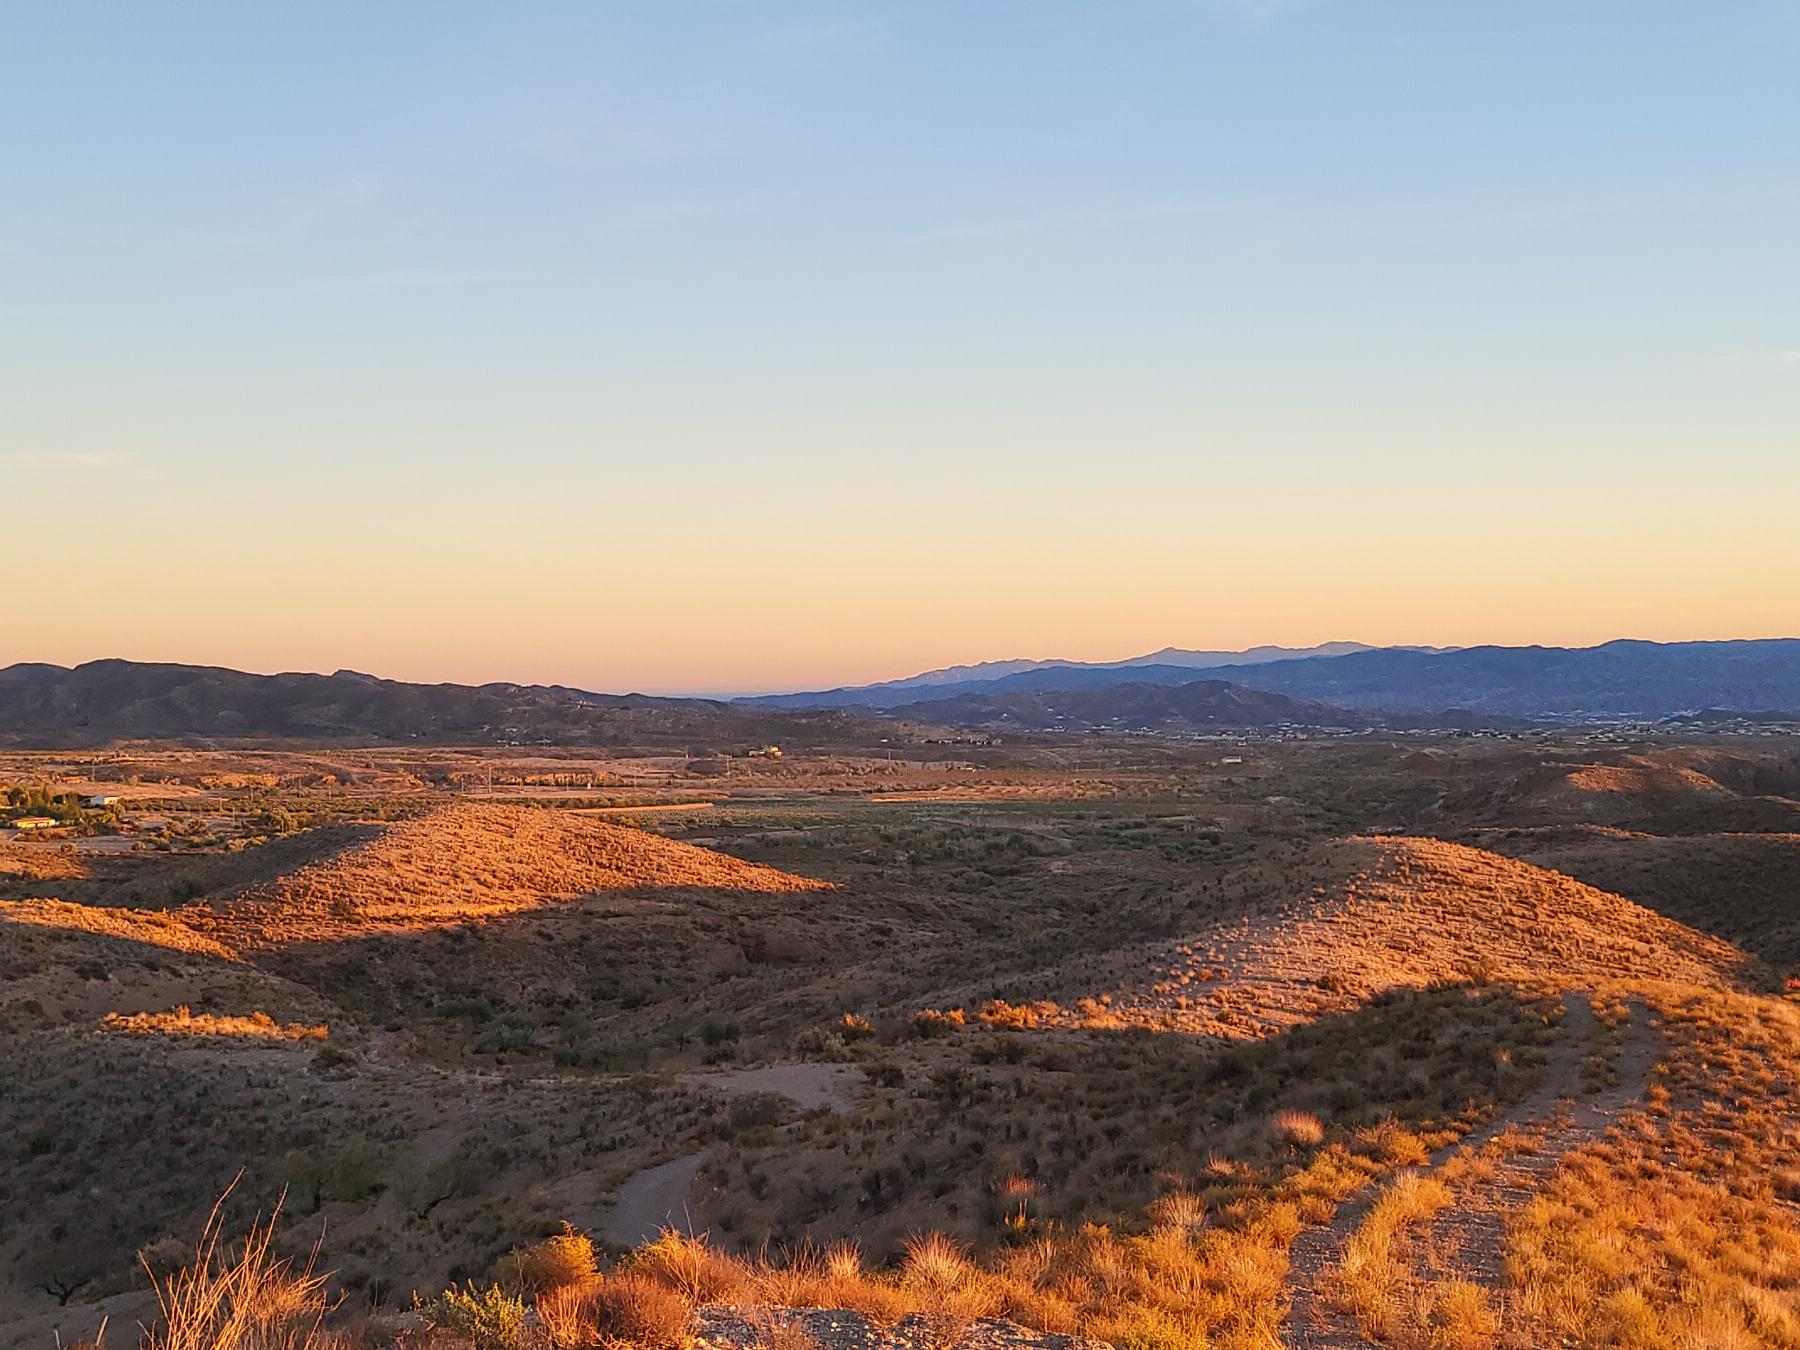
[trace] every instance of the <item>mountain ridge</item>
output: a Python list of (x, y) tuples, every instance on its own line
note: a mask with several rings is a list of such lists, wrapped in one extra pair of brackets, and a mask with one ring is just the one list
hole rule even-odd
[[(1179, 685), (1203, 678), (1222, 679), (1244, 687), (1344, 707), (1415, 715), (1453, 708), (1496, 717), (1561, 720), (1660, 720), (1705, 710), (1773, 715), (1800, 709), (1800, 638), (1771, 638), (1666, 643), (1624, 638), (1586, 648), (1487, 645), (1453, 649), (1379, 648), (1194, 668), (1166, 663), (1113, 666), (1064, 664), (1019, 671), (989, 679), (933, 685), (931, 700), (1075, 689), (1101, 689), (1131, 683)], [(891, 711), (918, 700), (917, 689), (878, 685), (780, 697), (775, 705), (790, 708), (867, 707)]]
[(1375, 649), (1370, 645), (1348, 641), (1332, 641), (1301, 649), (1268, 644), (1232, 651), (1166, 647), (1138, 656), (1115, 661), (1092, 662), (1058, 658), (996, 660), (940, 668), (899, 679), (818, 691), (753, 695), (734, 700), (737, 704), (766, 707), (893, 706), (909, 700), (903, 696), (916, 690), (945, 688), (1005, 679), (1029, 679), (1053, 671), (1105, 673), (1144, 670), (1195, 671), (1314, 657), (1327, 658)]
[[(326, 741), (456, 743), (541, 741), (589, 745), (767, 739), (771, 714), (704, 699), (659, 697), (637, 693), (601, 694), (556, 685), (417, 683), (380, 679), (359, 672), (254, 674), (223, 667), (139, 662), (107, 658), (71, 667), (25, 662), (0, 669), (0, 745), (70, 747), (146, 738), (223, 740), (302, 739)], [(850, 725), (846, 714), (802, 711), (784, 714), (783, 728)]]

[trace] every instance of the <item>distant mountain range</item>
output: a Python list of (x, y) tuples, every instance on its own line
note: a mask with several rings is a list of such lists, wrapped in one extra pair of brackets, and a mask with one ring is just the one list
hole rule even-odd
[(1408, 714), (1452, 706), (1486, 714), (1573, 721), (1662, 719), (1703, 709), (1800, 711), (1800, 638), (1738, 641), (1660, 643), (1625, 639), (1587, 648), (1481, 646), (1436, 654), (1390, 649), (1348, 654), (1338, 658), (1222, 668), (1213, 673), (1271, 692)]
[(1251, 689), (1347, 708), (1411, 716), (1455, 709), (1493, 717), (1560, 720), (1652, 720), (1684, 715), (1700, 709), (1768, 713), (1800, 710), (1800, 638), (1737, 641), (1661, 643), (1623, 640), (1587, 648), (1485, 646), (1461, 649), (1371, 648), (1346, 643), (1270, 657), (1270, 647), (1237, 654), (1173, 653), (1185, 657), (1229, 656), (1203, 666), (1164, 659), (1169, 651), (1122, 664), (1042, 663), (981, 679), (950, 679), (951, 672), (932, 672), (909, 681), (742, 701), (750, 705), (794, 708), (867, 707), (914, 717), (923, 694), (931, 703), (1021, 693), (1109, 689), (1125, 684), (1184, 685), (1201, 679), (1224, 680)]
[(885, 718), (966, 727), (1122, 731), (1299, 726), (1346, 729), (1505, 726), (1534, 721), (1578, 722), (1800, 717), (1800, 639), (1672, 643), (1617, 641), (1590, 648), (1479, 647), (1456, 650), (1376, 649), (1341, 643), (1277, 658), (1272, 647), (1234, 654), (1232, 664), (1198, 664), (1226, 654), (1169, 650), (1122, 664), (996, 663), (966, 669), (1006, 670), (984, 679), (949, 678), (945, 671), (878, 686), (730, 702), (596, 693), (555, 685), (405, 683), (358, 673), (259, 675), (212, 667), (102, 660), (74, 667), (24, 663), (0, 669), (0, 745), (73, 747), (149, 738), (463, 744), (510, 742), (608, 746), (720, 747), (784, 739), (841, 744), (878, 741)]
[(1191, 650), (1169, 647), (1141, 656), (1113, 662), (1085, 662), (1056, 659), (1003, 660), (941, 668), (910, 677), (867, 685), (803, 693), (765, 695), (735, 700), (742, 705), (773, 707), (895, 707), (926, 695), (978, 692), (1001, 680), (1014, 679), (1020, 689), (1096, 687), (1141, 678), (1150, 670), (1152, 683), (1176, 683), (1180, 680), (1160, 677), (1179, 673), (1193, 679), (1193, 671), (1315, 657), (1326, 657), (1375, 650), (1361, 643), (1330, 642), (1305, 649), (1266, 645), (1238, 651)]
[(75, 747), (128, 739), (307, 740), (343, 742), (469, 744), (511, 741), (590, 745), (689, 745), (769, 739), (773, 722), (788, 732), (847, 727), (852, 719), (837, 713), (772, 714), (706, 700), (596, 694), (560, 686), (413, 684), (342, 670), (330, 676), (308, 673), (261, 675), (214, 667), (104, 660), (73, 667), (26, 663), (0, 669), (0, 745)]

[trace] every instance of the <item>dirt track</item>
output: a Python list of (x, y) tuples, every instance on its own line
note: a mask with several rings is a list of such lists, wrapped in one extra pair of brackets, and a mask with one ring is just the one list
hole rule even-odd
[(703, 1154), (692, 1154), (637, 1173), (623, 1184), (612, 1209), (601, 1224), (600, 1233), (606, 1241), (625, 1246), (634, 1246), (654, 1238), (665, 1226), (691, 1232), (691, 1224), (687, 1208), (687, 1196), (703, 1160)]
[[(1292, 1245), (1288, 1276), (1289, 1308), (1281, 1327), (1282, 1345), (1302, 1350), (1360, 1350), (1376, 1346), (1359, 1332), (1351, 1317), (1330, 1305), (1325, 1291), (1347, 1243), (1384, 1192), (1403, 1176), (1433, 1172), (1455, 1155), (1482, 1150), (1507, 1130), (1530, 1126), (1541, 1134), (1537, 1147), (1529, 1153), (1509, 1152), (1492, 1177), (1440, 1216), (1432, 1231), (1441, 1248), (1458, 1252), (1459, 1276), (1496, 1291), (1503, 1285), (1504, 1220), (1506, 1213), (1529, 1199), (1533, 1188), (1571, 1151), (1597, 1140), (1643, 1093), (1657, 1047), (1647, 1008), (1638, 1000), (1629, 1001), (1631, 1017), (1613, 1085), (1582, 1100), (1580, 1079), (1583, 1059), (1594, 1046), (1600, 1028), (1587, 995), (1571, 991), (1563, 994), (1564, 1026), (1541, 1084), (1512, 1110), (1454, 1144), (1437, 1151), (1424, 1166), (1404, 1169), (1340, 1206), (1329, 1223), (1302, 1231)], [(1559, 1114), (1559, 1103), (1573, 1103)]]

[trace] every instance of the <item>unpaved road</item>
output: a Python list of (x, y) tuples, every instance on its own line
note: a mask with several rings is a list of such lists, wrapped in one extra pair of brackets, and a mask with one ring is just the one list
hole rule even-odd
[(802, 1062), (770, 1065), (757, 1068), (683, 1074), (679, 1080), (684, 1086), (718, 1091), (730, 1095), (769, 1093), (786, 1097), (802, 1110), (847, 1111), (853, 1106), (852, 1091), (865, 1078), (860, 1070), (850, 1065)]
[[(640, 1171), (622, 1184), (612, 1209), (600, 1225), (599, 1233), (606, 1241), (631, 1247), (654, 1238), (665, 1227), (694, 1232), (687, 1198), (705, 1155), (696, 1153)], [(859, 1069), (847, 1065), (800, 1062), (734, 1070), (685, 1074), (679, 1079), (684, 1086), (731, 1095), (769, 1093), (785, 1096), (801, 1109), (841, 1111), (851, 1108), (853, 1088), (864, 1079)]]
[[(1533, 1184), (1548, 1175), (1568, 1152), (1599, 1139), (1618, 1116), (1642, 1096), (1657, 1047), (1647, 1008), (1638, 1000), (1629, 1001), (1631, 1020), (1616, 1068), (1616, 1084), (1582, 1101), (1580, 1095), (1581, 1062), (1594, 1045), (1599, 1027), (1587, 995), (1569, 990), (1563, 994), (1564, 1023), (1541, 1084), (1509, 1112), (1434, 1154), (1424, 1166), (1402, 1169), (1339, 1206), (1331, 1222), (1301, 1231), (1291, 1246), (1288, 1278), (1289, 1308), (1281, 1328), (1281, 1343), (1296, 1350), (1375, 1350), (1375, 1344), (1359, 1334), (1351, 1318), (1327, 1305), (1324, 1285), (1341, 1260), (1345, 1245), (1385, 1190), (1403, 1176), (1430, 1172), (1458, 1153), (1480, 1150), (1508, 1129), (1535, 1124), (1546, 1127), (1546, 1135), (1535, 1152), (1508, 1160), (1478, 1196), (1441, 1216), (1433, 1234), (1450, 1240), (1469, 1268), (1462, 1276), (1495, 1290), (1503, 1281), (1502, 1261), (1504, 1213), (1529, 1198)], [(1572, 1111), (1549, 1127), (1563, 1101), (1574, 1101)]]
[(622, 1184), (612, 1209), (600, 1225), (600, 1234), (608, 1242), (626, 1246), (634, 1246), (655, 1238), (664, 1227), (671, 1227), (686, 1232), (693, 1231), (687, 1208), (687, 1197), (704, 1155), (694, 1153), (639, 1172)]

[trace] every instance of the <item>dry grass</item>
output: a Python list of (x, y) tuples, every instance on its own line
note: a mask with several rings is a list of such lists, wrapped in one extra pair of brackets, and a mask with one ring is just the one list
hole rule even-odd
[(200, 911), (187, 917), (238, 949), (451, 926), (471, 919), (527, 911), (603, 892), (650, 888), (686, 888), (764, 893), (791, 893), (829, 889), (827, 884), (625, 827), (551, 811), (515, 807), (460, 804), (384, 827), (374, 838), (253, 887), (225, 905), (219, 916)]
[(495, 1282), (512, 1292), (535, 1296), (568, 1287), (582, 1285), (597, 1274), (594, 1242), (565, 1223), (562, 1232), (511, 1252), (496, 1263), (493, 1275)]
[(1329, 1292), (1334, 1302), (1354, 1315), (1363, 1330), (1384, 1341), (1392, 1341), (1403, 1328), (1424, 1325), (1415, 1291), (1407, 1248), (1417, 1235), (1412, 1231), (1452, 1204), (1453, 1195), (1443, 1180), (1424, 1174), (1404, 1174), (1385, 1190), (1345, 1246), (1341, 1263), (1332, 1276)]
[(631, 1347), (635, 1350), (675, 1350), (685, 1342), (694, 1304), (678, 1291), (646, 1273), (629, 1269), (604, 1276), (592, 1275), (579, 1282), (562, 1285), (538, 1295), (535, 1308), (551, 1350), (589, 1350), (593, 1347)]
[(109, 1030), (125, 1034), (244, 1038), (272, 1041), (322, 1041), (328, 1038), (329, 1026), (278, 1022), (261, 1011), (244, 1016), (231, 1015), (195, 1014), (185, 1005), (165, 1013), (107, 1014), (102, 1023)]
[(280, 1211), (252, 1226), (240, 1245), (229, 1249), (222, 1242), (221, 1209), (215, 1206), (191, 1264), (155, 1282), (160, 1324), (145, 1331), (141, 1350), (327, 1350), (338, 1342), (322, 1327), (329, 1306), (326, 1275), (315, 1272), (311, 1262), (299, 1267), (270, 1251)]
[(1092, 957), (1076, 958), (1055, 975), (1060, 1003), (1040, 1002), (1033, 1009), (1040, 1023), (1093, 1028), (1139, 1027), (1236, 1038), (1266, 1036), (1298, 1023), (1356, 1007), (1377, 991), (1466, 979), (1513, 984), (1569, 983), (1585, 986), (1638, 977), (1720, 988), (1747, 966), (1742, 952), (1626, 899), (1551, 871), (1480, 849), (1429, 838), (1347, 838), (1319, 845), (1268, 876), (1260, 864), (1244, 868), (1229, 883), (1243, 897), (1185, 942), (1111, 959), (1096, 974)]
[(1325, 1127), (1316, 1115), (1308, 1112), (1288, 1109), (1275, 1113), (1270, 1122), (1270, 1130), (1274, 1137), (1290, 1148), (1314, 1148), (1325, 1138)]
[(1509, 1224), (1507, 1266), (1525, 1334), (1581, 1345), (1700, 1347), (1800, 1347), (1800, 1217), (1782, 1195), (1796, 1130), (1790, 1086), (1800, 1075), (1800, 1006), (1769, 998), (1667, 987), (1649, 991), (1664, 1018), (1672, 1054), (1636, 1127), (1566, 1159), (1556, 1176)]

